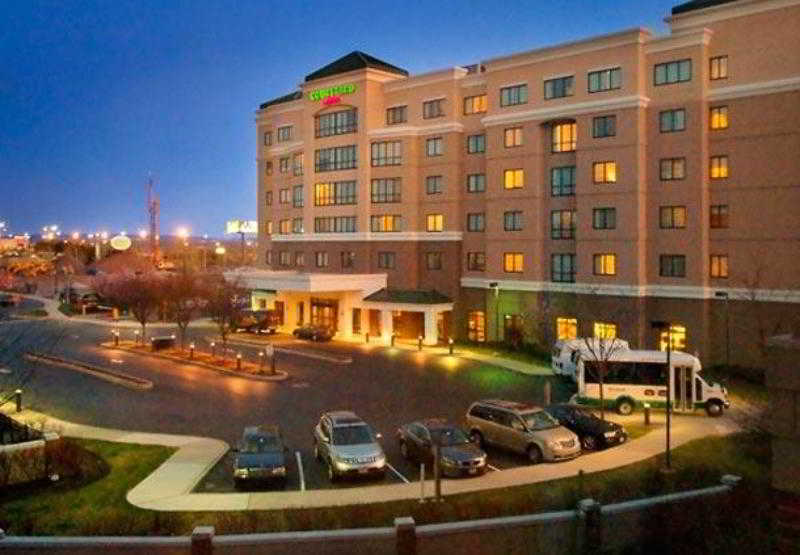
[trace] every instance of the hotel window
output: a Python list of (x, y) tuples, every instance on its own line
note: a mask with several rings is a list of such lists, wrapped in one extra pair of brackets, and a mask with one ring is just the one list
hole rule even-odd
[(442, 137), (434, 137), (426, 140), (426, 155), (429, 157), (439, 156), (443, 154), (443, 141)]
[(607, 116), (593, 117), (592, 134), (593, 138), (602, 138), (616, 136), (616, 116), (612, 115)]
[(293, 176), (302, 176), (304, 173), (304, 153), (297, 153), (292, 156)]
[(397, 141), (377, 142), (371, 144), (371, 165), (375, 167), (402, 165), (402, 141)]
[(469, 174), (467, 177), (467, 192), (472, 193), (476, 193), (485, 192), (486, 188), (486, 183), (485, 174)]
[(342, 110), (334, 112), (326, 113), (315, 116), (315, 137), (318, 138), (353, 133), (357, 131), (357, 110), (354, 108), (346, 110)]
[(467, 153), (471, 154), (478, 153), (484, 153), (486, 149), (486, 138), (485, 134), (474, 135), (468, 136), (467, 145)]
[(317, 150), (315, 152), (315, 171), (318, 172), (352, 169), (357, 168), (357, 153), (355, 144), (346, 146), (336, 147)]
[(303, 219), (301, 218), (294, 218), (292, 221), (292, 233), (298, 234), (302, 234), (304, 232), (303, 223)]
[(433, 176), (426, 176), (426, 194), (441, 194), (443, 190), (443, 176), (439, 175)]
[(612, 161), (604, 161), (602, 162), (597, 162), (593, 163), (593, 182), (598, 184), (607, 183), (616, 183), (617, 179), (617, 173), (616, 162)]
[(711, 57), (709, 61), (710, 63), (710, 80), (726, 79), (728, 76), (728, 55)]
[(293, 207), (298, 208), (304, 206), (303, 185), (297, 185), (293, 187), (292, 197), (292, 201)]
[(504, 231), (521, 231), (523, 228), (523, 215), (522, 211), (505, 211), (504, 214)]
[(563, 166), (561, 167), (551, 168), (551, 192), (552, 196), (571, 196), (575, 194), (575, 188), (576, 170), (575, 166)]
[(429, 232), (439, 232), (443, 231), (443, 220), (444, 216), (441, 214), (428, 214), (426, 220), (426, 230)]
[(512, 128), (505, 129), (504, 134), (504, 146), (507, 148), (522, 146), (523, 142), (523, 127), (514, 127)]
[(467, 337), (469, 341), (480, 342), (485, 342), (486, 338), (485, 333), (486, 324), (485, 313), (484, 311), (475, 310), (468, 312), (468, 324)]
[(264, 146), (271, 146), (272, 144), (272, 132), (270, 131), (265, 131), (263, 135), (263, 142)]
[(576, 210), (557, 210), (555, 211), (551, 211), (551, 239), (575, 239), (576, 219)]
[(524, 185), (524, 169), (510, 169), (504, 171), (504, 189), (511, 189), (522, 188)]
[(286, 188), (284, 188), (279, 190), (279, 203), (282, 204), (286, 204), (290, 203), (290, 189)]
[(378, 268), (385, 269), (394, 269), (396, 261), (396, 256), (394, 252), (378, 252), (378, 263), (377, 261)]
[(279, 265), (284, 266), (290, 266), (291, 264), (291, 253), (288, 251), (279, 251)]
[(528, 103), (527, 102), (528, 98), (527, 88), (527, 84), (523, 84), (501, 88), (500, 91), (500, 106), (503, 107)]
[(660, 178), (662, 181), (673, 180), (680, 180), (684, 179), (686, 175), (685, 170), (686, 163), (685, 158), (667, 158), (665, 159), (661, 159), (659, 163), (660, 173)]
[(265, 263), (268, 265), (272, 265), (272, 252), (271, 250), (267, 250), (265, 253)]
[(729, 228), (729, 212), (728, 205), (711, 205), (710, 210), (710, 228)]
[(577, 339), (577, 318), (560, 317), (556, 317), (556, 335), (558, 340), (568, 340)]
[(287, 234), (291, 233), (292, 228), (291, 227), (291, 220), (289, 219), (282, 219), (279, 223), (279, 233), (282, 234)]
[(388, 108), (386, 111), (386, 121), (387, 125), (391, 125), (403, 123), (407, 122), (407, 106), (399, 106)]
[(444, 103), (444, 99), (438, 99), (434, 100), (423, 102), (423, 119), (430, 119), (444, 116), (444, 112), (443, 107)]
[(341, 268), (353, 268), (355, 260), (355, 252), (351, 251), (341, 251), (340, 254), (340, 258)]
[(317, 251), (315, 254), (315, 263), (316, 267), (327, 267), (329, 264), (329, 257), (327, 252)]
[(576, 255), (572, 253), (551, 254), (551, 281), (556, 282), (560, 282), (571, 283), (575, 282), (576, 266)]
[(728, 155), (719, 155), (710, 157), (710, 177), (713, 179), (720, 179), (727, 178), (729, 174), (728, 161)]
[(283, 157), (279, 159), (279, 169), (280, 173), (287, 173), (289, 170), (290, 161), (289, 157)]
[(357, 231), (356, 220), (356, 216), (337, 216), (335, 217), (315, 217), (314, 222), (314, 230), (318, 233), (352, 233)]
[(356, 204), (356, 180), (318, 183), (314, 185), (314, 206), (345, 205), (351, 205)]
[(552, 152), (568, 152), (575, 151), (577, 134), (576, 129), (576, 123), (572, 122), (567, 122), (553, 125), (552, 130), (552, 144), (551, 146)]
[(508, 252), (504, 254), (504, 272), (509, 273), (523, 273), (523, 254), (516, 252)]
[(685, 60), (675, 61), (654, 65), (654, 83), (656, 86), (691, 81), (692, 68), (690, 58)]
[(372, 232), (398, 232), (402, 230), (402, 215), (372, 215), (370, 218), (370, 228)]
[(427, 270), (442, 270), (442, 252), (427, 252), (426, 255), (426, 266)]
[(273, 171), (273, 164), (271, 161), (267, 161), (265, 165), (265, 171), (266, 175), (272, 175)]
[(485, 213), (481, 212), (482, 213), (467, 213), (467, 231), (472, 232), (481, 232), (485, 231)]
[(594, 322), (593, 327), (593, 334), (594, 338), (601, 339), (615, 339), (617, 336), (617, 328), (616, 324), (604, 322)]
[(591, 93), (606, 91), (621, 88), (622, 74), (620, 67), (590, 72), (588, 74), (588, 92)]
[(686, 116), (685, 109), (674, 109), (660, 112), (659, 117), (659, 128), (661, 133), (684, 131), (686, 127)]
[(604, 207), (602, 208), (597, 208), (593, 209), (593, 228), (598, 230), (607, 229), (616, 229), (616, 209), (612, 207)]
[(710, 255), (710, 277), (715, 278), (728, 278), (728, 255)]
[(468, 115), (481, 113), (485, 113), (487, 110), (487, 95), (483, 94), (464, 98), (464, 115)]
[(616, 255), (611, 253), (605, 253), (601, 254), (593, 254), (593, 271), (594, 275), (616, 275)]
[(719, 106), (710, 108), (710, 128), (713, 130), (728, 129), (728, 106)]
[(267, 191), (265, 194), (265, 205), (267, 206), (271, 206), (273, 201), (273, 195), (272, 191)]
[(284, 142), (292, 140), (292, 134), (293, 126), (283, 126), (277, 128), (276, 137), (278, 142)]
[(304, 252), (295, 252), (295, 266), (300, 267), (304, 266), (305, 262), (305, 259)]
[(687, 330), (685, 326), (677, 324), (671, 324), (670, 327), (669, 332), (665, 331), (661, 332), (659, 339), (659, 349), (664, 352), (667, 348), (667, 345), (669, 340), (671, 350), (680, 350), (685, 349), (686, 345)]
[(574, 92), (574, 76), (566, 76), (568, 77), (563, 77), (544, 81), (544, 100), (572, 96)]
[(659, 224), (661, 229), (681, 229), (686, 227), (686, 222), (687, 214), (685, 206), (661, 206), (659, 210)]
[(470, 271), (485, 271), (485, 252), (468, 252), (467, 255), (467, 269)]
[(272, 222), (271, 220), (266, 222), (266, 233), (268, 234), (272, 234), (273, 232), (273, 227)]
[(660, 271), (659, 274), (662, 277), (686, 277), (686, 261), (684, 255), (660, 255), (659, 266)]
[(396, 203), (401, 202), (401, 178), (382, 178), (371, 180), (371, 202), (375, 204), (392, 203)]

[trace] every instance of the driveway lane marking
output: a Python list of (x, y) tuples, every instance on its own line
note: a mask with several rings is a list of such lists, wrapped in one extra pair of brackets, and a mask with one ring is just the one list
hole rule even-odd
[(300, 490), (305, 492), (306, 487), (302, 462), (301, 454), (299, 451), (295, 451), (296, 461), (297, 461), (298, 469), (300, 484)]
[(405, 483), (410, 483), (410, 481), (397, 470), (390, 464), (386, 461), (386, 466), (396, 475)]

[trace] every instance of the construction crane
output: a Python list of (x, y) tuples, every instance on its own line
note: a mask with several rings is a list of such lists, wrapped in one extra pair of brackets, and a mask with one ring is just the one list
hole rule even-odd
[(153, 192), (153, 180), (152, 175), (148, 178), (146, 186), (147, 197), (146, 200), (146, 208), (149, 220), (149, 232), (150, 254), (154, 264), (158, 264), (161, 260), (161, 254), (159, 242), (159, 221), (160, 203), (158, 198)]

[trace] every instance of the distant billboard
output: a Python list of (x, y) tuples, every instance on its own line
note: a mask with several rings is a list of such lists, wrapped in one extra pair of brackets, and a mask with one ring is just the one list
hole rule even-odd
[(227, 222), (226, 229), (226, 233), (247, 233), (256, 234), (258, 231), (258, 226), (257, 221), (249, 220), (231, 220)]

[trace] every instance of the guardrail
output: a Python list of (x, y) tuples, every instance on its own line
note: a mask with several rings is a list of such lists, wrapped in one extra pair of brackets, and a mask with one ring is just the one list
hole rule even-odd
[(722, 485), (602, 506), (593, 499), (582, 499), (574, 510), (417, 526), (412, 517), (395, 518), (393, 527), (341, 530), (215, 536), (214, 527), (196, 527), (190, 537), (77, 537), (73, 538), (5, 536), (0, 530), (0, 551), (39, 552), (56, 551), (60, 554), (90, 555), (122, 550), (129, 554), (177, 555), (182, 554), (201, 555), (224, 554), (247, 555), (267, 552), (273, 555), (295, 555), (306, 553), (317, 555), (348, 555), (352, 553), (395, 553), (399, 555), (440, 555), (444, 553), (479, 553), (488, 555), (511, 553), (547, 553), (551, 554), (592, 553), (617, 550), (637, 543), (644, 537), (653, 512), (666, 506), (678, 506), (677, 510), (688, 510), (691, 503), (699, 500), (729, 495), (740, 479), (735, 476), (722, 476)]

